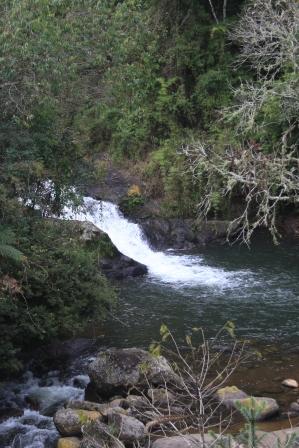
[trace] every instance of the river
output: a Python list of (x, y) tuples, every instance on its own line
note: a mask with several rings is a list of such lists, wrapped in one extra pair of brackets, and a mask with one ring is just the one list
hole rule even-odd
[[(114, 204), (85, 198), (86, 209), (79, 214), (66, 209), (65, 218), (91, 221), (102, 230), (108, 233), (112, 241), (122, 253), (146, 265), (149, 272), (146, 277), (124, 281), (119, 284), (120, 300), (114, 317), (107, 320), (101, 339), (103, 346), (129, 347), (134, 346), (147, 348), (151, 342), (159, 337), (159, 329), (162, 323), (167, 324), (178, 340), (183, 342), (186, 334), (193, 327), (203, 327), (208, 337), (212, 337), (220, 327), (230, 320), (235, 323), (237, 336), (251, 340), (261, 350), (266, 361), (257, 366), (257, 373), (241, 371), (240, 384), (264, 393), (281, 394), (280, 377), (288, 373), (296, 375), (298, 369), (299, 337), (298, 319), (299, 315), (299, 242), (285, 243), (274, 247), (268, 236), (262, 234), (257, 237), (251, 248), (236, 246), (206, 247), (195, 253), (176, 252), (172, 251), (160, 252), (151, 248), (138, 225), (127, 220)], [(51, 418), (43, 417), (39, 412), (25, 410), (24, 416), (11, 418), (0, 425), (0, 439), (5, 447), (19, 448), (49, 448), (54, 446), (57, 435)], [(11, 395), (12, 399), (24, 406), (26, 393), (35, 389), (39, 395), (46, 393), (48, 402), (57, 393), (80, 397), (83, 393), (79, 386), (74, 387), (72, 374), (62, 382), (58, 373), (40, 379), (32, 378), (29, 373), (22, 383), (6, 385), (4, 396)], [(258, 376), (263, 376), (259, 385)], [(96, 332), (89, 336), (99, 336)], [(293, 399), (289, 392), (288, 400)]]

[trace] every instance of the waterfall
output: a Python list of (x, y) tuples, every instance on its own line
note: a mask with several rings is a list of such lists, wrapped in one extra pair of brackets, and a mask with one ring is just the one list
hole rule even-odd
[(66, 208), (64, 218), (91, 222), (100, 229), (108, 234), (111, 240), (121, 253), (147, 266), (149, 273), (149, 277), (154, 280), (177, 285), (202, 285), (224, 287), (235, 285), (235, 277), (232, 272), (227, 272), (220, 268), (211, 267), (206, 265), (202, 257), (195, 255), (178, 255), (167, 252), (155, 251), (149, 245), (140, 226), (127, 220), (122, 214), (117, 206), (109, 202), (95, 200), (89, 197), (84, 197), (84, 207), (75, 213)]

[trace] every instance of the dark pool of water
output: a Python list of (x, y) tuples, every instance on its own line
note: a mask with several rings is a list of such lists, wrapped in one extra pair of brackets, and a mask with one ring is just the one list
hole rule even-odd
[(254, 242), (250, 250), (243, 246), (205, 248), (199, 252), (205, 265), (222, 269), (230, 274), (228, 284), (213, 286), (199, 285), (188, 286), (164, 284), (146, 277), (123, 282), (120, 286), (120, 299), (114, 319), (109, 319), (105, 328), (105, 342), (110, 346), (139, 346), (148, 347), (151, 341), (158, 338), (160, 325), (166, 323), (179, 340), (194, 326), (202, 326), (208, 336), (212, 336), (228, 319), (235, 323), (238, 336), (266, 344), (274, 344), (289, 348), (299, 345), (299, 241), (286, 242), (275, 247), (266, 236), (261, 235)]

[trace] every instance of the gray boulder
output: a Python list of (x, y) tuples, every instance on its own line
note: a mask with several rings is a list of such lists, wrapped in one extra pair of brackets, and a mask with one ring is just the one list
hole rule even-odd
[(247, 397), (249, 398), (244, 398), (240, 400), (237, 400), (238, 404), (234, 403), (233, 406), (239, 410), (239, 406), (241, 406), (248, 409), (253, 408), (256, 412), (256, 421), (262, 421), (267, 419), (275, 415), (279, 412), (279, 406), (276, 400), (271, 398), (265, 397)]
[(99, 396), (108, 398), (118, 394), (125, 395), (130, 388), (143, 389), (147, 389), (148, 383), (158, 386), (167, 383), (178, 384), (180, 380), (164, 357), (155, 357), (143, 350), (135, 348), (127, 349), (111, 349), (104, 352), (100, 352), (95, 360), (89, 366), (89, 375), (94, 386)]
[(292, 402), (289, 408), (289, 412), (297, 415), (299, 414), (299, 403), (297, 402)]
[(265, 397), (251, 397), (241, 390), (234, 386), (229, 387), (225, 387), (217, 391), (215, 395), (216, 399), (223, 404), (226, 408), (231, 409), (235, 409), (239, 411), (241, 407), (249, 409), (252, 408), (256, 411), (256, 421), (262, 421), (267, 419), (271, 417), (279, 412), (279, 406), (276, 400), (271, 398)]
[(89, 411), (77, 409), (68, 409), (61, 409), (56, 412), (54, 416), (54, 423), (57, 429), (62, 436), (76, 436), (80, 435), (82, 430), (82, 426), (88, 422), (96, 420), (100, 418), (101, 414), (95, 411)]
[(218, 390), (215, 395), (216, 399), (229, 409), (233, 407), (236, 400), (244, 399), (249, 397), (246, 393), (235, 386), (228, 386)]
[(109, 426), (112, 426), (114, 433), (117, 438), (125, 443), (131, 443), (140, 441), (144, 439), (145, 435), (145, 426), (140, 421), (133, 417), (127, 416), (123, 414), (113, 412), (108, 415), (108, 422)]
[[(211, 447), (216, 448), (217, 444), (215, 442), (215, 438), (207, 434), (206, 433), (204, 439), (205, 443), (204, 445), (200, 434), (193, 434), (191, 435), (185, 435), (169, 437), (161, 438), (157, 440), (151, 444), (151, 448), (207, 448)], [(231, 443), (223, 446), (230, 446), (230, 448), (242, 448), (244, 447), (233, 440), (231, 438), (230, 441)], [(225, 443), (224, 439), (228, 438), (224, 436), (221, 441)]]

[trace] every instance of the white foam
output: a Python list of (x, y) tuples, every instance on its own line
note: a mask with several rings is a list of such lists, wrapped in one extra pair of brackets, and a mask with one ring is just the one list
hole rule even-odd
[(114, 244), (121, 253), (147, 266), (149, 271), (149, 276), (157, 280), (168, 283), (187, 286), (202, 285), (222, 287), (231, 287), (237, 284), (235, 273), (228, 272), (223, 269), (212, 267), (205, 265), (204, 260), (199, 256), (175, 255), (168, 252), (154, 251), (149, 245), (145, 237), (141, 228), (138, 224), (130, 222), (124, 217), (115, 204), (103, 201), (99, 201), (85, 196), (84, 200), (85, 208), (75, 213), (66, 207), (64, 215), (65, 219), (74, 219), (82, 221), (89, 221), (108, 234)]

